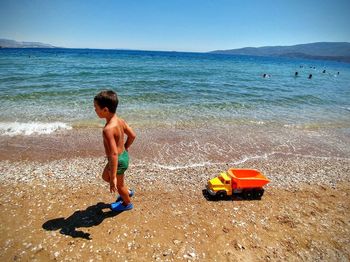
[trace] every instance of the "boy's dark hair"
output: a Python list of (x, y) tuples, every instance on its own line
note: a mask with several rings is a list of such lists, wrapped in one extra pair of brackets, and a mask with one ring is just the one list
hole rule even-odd
[(102, 109), (106, 107), (107, 107), (110, 113), (115, 113), (118, 105), (118, 97), (116, 93), (114, 91), (110, 90), (106, 90), (99, 92), (94, 98), (94, 100), (99, 106)]

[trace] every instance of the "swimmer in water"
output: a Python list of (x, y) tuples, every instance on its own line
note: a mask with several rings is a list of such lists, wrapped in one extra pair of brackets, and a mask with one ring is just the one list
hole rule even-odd
[(265, 73), (263, 74), (263, 78), (270, 78), (270, 75)]
[(296, 71), (294, 76), (297, 77), (298, 77), (298, 72)]
[(322, 73), (326, 73), (326, 69), (325, 71), (324, 69)]
[(309, 74), (308, 80), (309, 79), (313, 78), (312, 77), (312, 74)]

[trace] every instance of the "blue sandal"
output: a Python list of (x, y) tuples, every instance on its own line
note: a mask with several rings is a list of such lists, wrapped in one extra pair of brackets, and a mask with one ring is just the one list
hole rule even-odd
[(130, 203), (126, 206), (124, 206), (122, 201), (117, 202), (113, 203), (112, 203), (110, 208), (111, 208), (112, 211), (120, 212), (129, 210), (133, 209), (133, 205), (134, 204)]
[[(129, 197), (132, 197), (135, 193), (136, 192), (132, 189), (130, 190), (129, 191)], [(119, 195), (116, 200), (116, 202), (122, 201), (122, 197)]]

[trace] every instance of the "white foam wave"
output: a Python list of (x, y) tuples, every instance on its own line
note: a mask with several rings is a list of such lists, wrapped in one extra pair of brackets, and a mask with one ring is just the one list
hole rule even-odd
[[(182, 165), (177, 164), (173, 165), (169, 165), (159, 164), (153, 163), (152, 166), (163, 169), (172, 171), (200, 167), (210, 167), (214, 166), (223, 167), (221, 166), (237, 167), (242, 164), (243, 164), (252, 160), (256, 160), (261, 159), (266, 160), (270, 157), (274, 155), (279, 154), (289, 156), (318, 159), (326, 160), (330, 160), (334, 159), (339, 160), (349, 160), (350, 158), (335, 157), (329, 156), (319, 156), (299, 154), (274, 151), (275, 152), (266, 153), (261, 155), (245, 156), (238, 160), (231, 162), (206, 162), (194, 163)], [(142, 167), (150, 165), (146, 162), (142, 162), (137, 164), (133, 166)]]
[(273, 153), (266, 153), (262, 155), (250, 156), (244, 156), (243, 159), (233, 162), (232, 164), (237, 165), (242, 164), (248, 161), (258, 159), (266, 159), (270, 156), (276, 154), (276, 152), (271, 152)]
[(27, 136), (31, 135), (50, 134), (59, 130), (68, 130), (72, 129), (72, 127), (66, 123), (60, 122), (42, 123), (44, 122), (30, 122), (26, 123), (20, 122), (1, 122), (0, 125), (0, 135), (5, 136), (11, 136), (22, 135)]
[(200, 167), (209, 166), (214, 164), (216, 163), (204, 162), (202, 163), (196, 163), (185, 165), (171, 165), (153, 164), (153, 165), (160, 168), (173, 171), (175, 170), (191, 168)]
[(255, 121), (251, 120), (253, 121), (249, 121), (250, 123), (258, 125), (263, 125), (266, 123), (263, 121)]
[[(175, 170), (191, 168), (202, 167), (208, 166), (223, 165), (227, 164), (227, 162), (203, 162), (199, 163), (193, 163), (185, 165), (167, 165), (157, 164), (153, 164), (153, 166), (164, 169), (173, 171)], [(230, 162), (229, 165), (235, 166), (241, 164), (242, 164), (250, 160), (261, 159), (266, 159), (270, 156), (275, 154), (278, 152), (274, 152), (270, 153), (266, 153), (262, 155), (249, 156), (245, 156), (241, 159), (233, 162)]]

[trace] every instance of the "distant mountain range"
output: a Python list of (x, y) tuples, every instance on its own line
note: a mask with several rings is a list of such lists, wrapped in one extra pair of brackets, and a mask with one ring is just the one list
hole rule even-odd
[(254, 47), (247, 47), (238, 49), (222, 50), (216, 50), (209, 53), (232, 55), (241, 55), (264, 56), (277, 56), (282, 57), (305, 58), (312, 59), (333, 60), (345, 62), (350, 62), (350, 43), (346, 42), (318, 42), (316, 43), (302, 44), (290, 46), (276, 46)]
[[(266, 56), (300, 58), (312, 59), (331, 60), (345, 62), (350, 62), (350, 42), (318, 42), (316, 43), (303, 44), (288, 46), (276, 46), (254, 47), (248, 47), (236, 49), (224, 50), (216, 50), (208, 53), (231, 55), (241, 55), (262, 56)], [(58, 47), (48, 44), (37, 42), (22, 42), (6, 39), (0, 39), (0, 48), (58, 48)]]
[(56, 47), (49, 44), (46, 44), (38, 42), (19, 42), (14, 40), (4, 39), (0, 39), (0, 47), (3, 48), (56, 48)]

